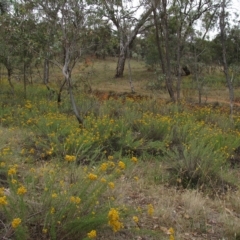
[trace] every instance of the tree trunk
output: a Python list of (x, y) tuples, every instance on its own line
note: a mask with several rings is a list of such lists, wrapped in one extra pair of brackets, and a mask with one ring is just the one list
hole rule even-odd
[(14, 87), (11, 80), (12, 72), (12, 68), (10, 67), (7, 68), (8, 81), (11, 88), (12, 95), (13, 93), (14, 95)]
[(225, 26), (226, 24), (225, 19), (226, 15), (225, 10), (226, 1), (224, 0), (223, 0), (221, 4), (222, 6), (222, 10), (220, 16), (220, 25), (221, 35), (222, 51), (222, 55), (223, 59), (222, 60), (224, 71), (225, 76), (229, 91), (230, 109), (230, 116), (232, 119), (233, 113), (234, 95), (234, 90), (232, 80), (229, 75), (228, 62), (227, 64), (226, 53), (226, 31)]
[(65, 77), (64, 81), (59, 90), (57, 99), (58, 105), (61, 103), (61, 94), (65, 85), (67, 81), (66, 77)]
[(44, 83), (46, 86), (49, 82), (49, 61), (50, 60), (46, 59), (44, 61)]
[(24, 92), (24, 97), (26, 100), (27, 94), (26, 89), (27, 83), (26, 68), (26, 64), (24, 60), (23, 67), (23, 78)]
[(72, 90), (71, 79), (71, 71), (73, 71), (69, 69), (70, 57), (70, 51), (68, 47), (65, 50), (65, 62), (62, 71), (65, 77), (65, 82), (69, 83), (68, 84), (68, 89), (70, 97), (70, 99), (73, 109), (74, 114), (77, 119), (78, 123), (82, 125), (83, 123), (83, 119), (80, 115), (78, 110), (77, 107)]
[(126, 48), (125, 50), (125, 46), (121, 51), (118, 59), (118, 62), (116, 70), (115, 78), (119, 78), (123, 77), (123, 75), (125, 64), (127, 53)]
[(162, 0), (163, 10), (163, 15), (162, 20), (164, 25), (165, 37), (165, 45), (166, 63), (166, 86), (169, 94), (172, 101), (175, 102), (175, 97), (173, 87), (173, 83), (171, 73), (170, 61), (169, 50), (169, 40), (168, 23), (167, 4), (167, 0)]
[(182, 75), (181, 60), (181, 50), (180, 45), (181, 37), (179, 33), (178, 35), (178, 39), (177, 54), (177, 70), (178, 68), (177, 73), (177, 101), (180, 101), (181, 89)]
[[(141, 19), (139, 21), (135, 27), (132, 31), (128, 39), (124, 44), (122, 41), (123, 46), (121, 48), (117, 66), (116, 71), (115, 77), (118, 78), (124, 77), (123, 76), (125, 62), (127, 55), (127, 49), (130, 48), (130, 47), (137, 35), (139, 31), (139, 30), (143, 25), (151, 13), (152, 12), (152, 8), (150, 8), (143, 14)], [(123, 39), (125, 35), (126, 37), (126, 33), (125, 32), (121, 32)], [(118, 29), (119, 31), (119, 27), (117, 24), (116, 26)]]
[(159, 59), (163, 74), (167, 73), (166, 72), (165, 62), (163, 58), (162, 48), (161, 48), (160, 44), (159, 29), (158, 29), (159, 27), (157, 15), (155, 6), (153, 9), (154, 21), (155, 29), (155, 33), (156, 41), (158, 51)]
[(128, 68), (129, 82), (132, 94), (133, 93), (135, 92), (132, 80), (132, 74), (130, 60), (130, 53), (129, 48), (127, 52), (128, 52)]

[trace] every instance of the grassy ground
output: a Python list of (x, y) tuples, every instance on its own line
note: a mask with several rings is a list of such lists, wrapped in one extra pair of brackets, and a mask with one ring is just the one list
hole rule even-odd
[[(124, 77), (119, 79), (114, 78), (117, 61), (118, 60), (109, 58), (104, 61), (94, 59), (87, 65), (80, 64), (75, 70), (75, 74), (76, 81), (83, 79), (90, 84), (93, 89), (106, 91), (127, 92), (131, 92), (129, 81), (130, 78), (127, 63), (125, 67)], [(132, 73), (131, 77), (134, 89), (137, 94), (150, 95), (158, 98), (169, 99), (169, 96), (166, 90), (164, 82), (160, 77), (160, 73), (158, 73), (154, 70), (146, 66), (144, 62), (139, 62), (132, 60), (131, 63), (131, 69)], [(223, 74), (216, 72), (210, 76), (206, 74), (201, 77), (204, 78), (202, 100), (203, 102), (224, 101), (228, 101), (228, 90), (224, 83), (225, 82)], [(182, 83), (182, 98), (193, 101), (198, 101), (198, 92), (192, 75), (183, 78)], [(240, 93), (237, 88), (235, 91), (236, 98)], [(176, 84), (176, 79), (173, 75), (175, 86)]]
[[(1, 102), (0, 151), (0, 189), (4, 186), (4, 193), (0, 193), (0, 197), (6, 196), (8, 204), (4, 205), (4, 198), (0, 199), (0, 238), (7, 239), (90, 239), (87, 234), (90, 230), (97, 229), (97, 239), (119, 240), (124, 239), (148, 240), (171, 239), (211, 239), (232, 240), (240, 239), (240, 196), (239, 187), (240, 181), (238, 155), (239, 139), (239, 113), (236, 108), (233, 124), (228, 118), (228, 93), (225, 86), (217, 82), (206, 84), (204, 101), (219, 103), (214, 105), (195, 106), (192, 102), (197, 102), (197, 92), (190, 87), (192, 83), (191, 77), (183, 79), (183, 95), (191, 104), (173, 105), (156, 99), (169, 99), (163, 83), (159, 89), (149, 89), (149, 85), (158, 84), (156, 74), (140, 62), (131, 62), (132, 78), (136, 94), (152, 96), (153, 99), (134, 101), (130, 99), (125, 102), (114, 100), (100, 102), (93, 96), (80, 96), (84, 88), (86, 92), (90, 86), (93, 91), (113, 92), (130, 92), (126, 65), (125, 77), (121, 79), (113, 78), (116, 65), (116, 59), (108, 59), (104, 61), (93, 60), (86, 65), (80, 63), (74, 71), (73, 77), (76, 97), (89, 111), (86, 115), (86, 124), (84, 129), (79, 130), (68, 102), (68, 94), (64, 92), (62, 105), (58, 109), (55, 99), (50, 99), (45, 88), (35, 83), (28, 86), (28, 101), (24, 100), (20, 95), (12, 97), (6, 92), (8, 88), (3, 79), (1, 83)], [(115, 167), (101, 174), (108, 182), (114, 184), (103, 189), (99, 183), (88, 180), (90, 174), (96, 174), (100, 180), (99, 166), (107, 161), (108, 166), (118, 165), (115, 175)], [(113, 207), (118, 209), (124, 226), (114, 233), (108, 223), (108, 210)], [(62, 78), (61, 72), (53, 68), (51, 72), (51, 87), (57, 89)], [(186, 184), (188, 174), (194, 175), (199, 167), (202, 171), (195, 185)], [(214, 163), (234, 159), (233, 167), (227, 165), (227, 169)], [(69, 207), (73, 196), (82, 198), (80, 205)], [(12, 220), (21, 216), (22, 221), (19, 228), (12, 225)], [(8, 171), (17, 164), (17, 174), (10, 175)], [(14, 82), (17, 93), (21, 93), (21, 83)], [(27, 188), (27, 193), (19, 194), (19, 189), (22, 185)], [(132, 164), (130, 160), (134, 155), (138, 160), (137, 164)], [(103, 216), (98, 224), (95, 215)], [(72, 236), (68, 237), (70, 230), (75, 231)], [(80, 208), (80, 221), (76, 214)], [(113, 162), (108, 161), (109, 156), (113, 156)], [(17, 188), (13, 180), (19, 181)], [(101, 189), (101, 195), (96, 189)], [(121, 168), (122, 160), (125, 165)], [(170, 227), (175, 233), (171, 234)]]

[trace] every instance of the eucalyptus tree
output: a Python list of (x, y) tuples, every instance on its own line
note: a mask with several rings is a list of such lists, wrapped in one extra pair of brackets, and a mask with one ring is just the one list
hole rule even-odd
[(181, 0), (174, 0), (171, 9), (170, 7), (170, 12), (173, 16), (174, 21), (176, 25), (177, 48), (176, 49), (176, 59), (178, 71), (177, 72), (177, 99), (180, 99), (181, 82), (182, 70), (182, 60), (187, 40), (190, 38), (196, 27), (196, 23), (204, 17), (204, 14), (206, 14), (212, 19), (216, 15), (219, 4), (211, 0), (195, 0), (191, 1)]
[(169, 16), (167, 6), (167, 0), (157, 1), (159, 0), (152, 0), (152, 6), (153, 16), (155, 28), (156, 38), (156, 42), (160, 61), (162, 69), (162, 72), (165, 77), (166, 86), (169, 94), (172, 101), (175, 101), (175, 98), (173, 86), (173, 80), (171, 72), (170, 58), (169, 29)]
[(206, 83), (204, 75), (207, 71), (205, 70), (212, 65), (214, 60), (213, 59), (213, 54), (212, 41), (210, 41), (208, 35), (211, 30), (216, 26), (218, 18), (219, 5), (216, 5), (216, 7), (213, 11), (209, 11), (205, 13), (201, 22), (201, 31), (195, 28), (191, 36), (191, 41), (188, 43), (189, 47), (188, 59), (190, 67), (192, 70), (192, 78), (197, 85), (198, 95), (199, 105), (202, 102), (203, 88)]
[(7, 78), (13, 94), (14, 92), (14, 85), (13, 85), (11, 80), (14, 68), (15, 68), (16, 57), (15, 56), (15, 51), (14, 47), (17, 43), (13, 36), (12, 20), (11, 19), (7, 14), (3, 14), (5, 15), (0, 16), (0, 63), (3, 64), (7, 71)]
[(34, 31), (29, 31), (35, 28), (35, 22), (34, 17), (31, 13), (31, 6), (23, 2), (15, 2), (11, 7), (11, 11), (8, 12), (2, 15), (0, 23), (1, 24), (0, 49), (1, 47), (0, 56), (0, 61), (3, 63), (7, 70), (8, 76), (8, 80), (13, 91), (13, 85), (11, 81), (11, 78), (14, 68), (18, 70), (23, 73), (24, 92), (25, 98), (26, 96), (27, 74), (27, 70), (30, 66), (33, 58), (34, 57), (32, 53)]
[(14, 21), (15, 25), (15, 30), (16, 38), (18, 42), (15, 47), (16, 53), (18, 57), (18, 62), (20, 73), (22, 73), (23, 82), (24, 90), (24, 97), (27, 98), (27, 85), (30, 81), (29, 82), (29, 77), (31, 74), (31, 69), (33, 64), (36, 57), (36, 48), (38, 48), (37, 41), (38, 32), (37, 31), (36, 16), (33, 10), (34, 6), (31, 1), (30, 3), (26, 0), (21, 0), (23, 1), (18, 1), (14, 3), (14, 14), (12, 17)]
[(222, 48), (222, 63), (224, 71), (224, 73), (229, 92), (230, 110), (230, 115), (232, 119), (233, 114), (234, 96), (233, 79), (231, 79), (229, 72), (229, 66), (227, 60), (226, 38), (226, 20), (228, 16), (228, 14), (226, 10), (227, 4), (226, 0), (222, 0), (221, 3), (221, 11), (219, 17), (219, 23), (221, 40)]
[(87, 24), (88, 18), (91, 14), (87, 6), (86, 2), (73, 0), (68, 1), (64, 0), (59, 1), (51, 0), (46, 0), (38, 3), (40, 7), (39, 7), (43, 12), (43, 16), (51, 20), (50, 23), (54, 29), (53, 35), (55, 35), (54, 44), (59, 50), (62, 49), (60, 59), (56, 57), (50, 61), (62, 69), (62, 71), (64, 78), (58, 96), (58, 102), (62, 101), (61, 100), (61, 92), (64, 86), (67, 85), (67, 89), (69, 93), (70, 97), (71, 104), (73, 108), (74, 113), (79, 123), (83, 125), (83, 117), (77, 106), (73, 93), (72, 84), (72, 72), (76, 64), (82, 56), (84, 52), (87, 52), (92, 43), (87, 41), (86, 36), (88, 32)]
[[(143, 30), (146, 26), (145, 25), (152, 11), (152, 7), (147, 4), (143, 7), (143, 2), (139, 1), (134, 1), (134, 6), (132, 1), (122, 0), (118, 0), (114, 1), (110, 0), (101, 0), (99, 8), (101, 8), (101, 12), (105, 18), (110, 20), (113, 24), (117, 31), (119, 40), (119, 54), (118, 61), (116, 69), (115, 78), (119, 78), (123, 76), (124, 69), (128, 51), (139, 32)], [(143, 12), (139, 17), (139, 11), (143, 11)]]
[(183, 68), (182, 59), (184, 55), (184, 50), (189, 39), (194, 31), (194, 28), (196, 28), (196, 23), (206, 14), (212, 13), (216, 13), (216, 9), (217, 5), (211, 0), (194, 0), (190, 1), (184, 0), (176, 0), (168, 1), (164, 0), (160, 1), (156, 0), (152, 0), (154, 21), (155, 28), (156, 34), (156, 39), (162, 71), (166, 78), (166, 83), (171, 99), (175, 100), (173, 89), (173, 80), (174, 76), (172, 76), (173, 69), (174, 67), (172, 63), (176, 62), (177, 70), (177, 99), (180, 99), (181, 80), (183, 69), (188, 74), (190, 72)]

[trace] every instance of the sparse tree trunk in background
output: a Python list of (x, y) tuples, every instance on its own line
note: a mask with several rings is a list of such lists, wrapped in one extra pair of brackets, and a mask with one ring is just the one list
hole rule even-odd
[(201, 82), (199, 81), (198, 68), (197, 63), (198, 65), (198, 60), (196, 51), (196, 47), (194, 43), (194, 78), (197, 83), (198, 97), (198, 103), (201, 104), (202, 102), (202, 94), (203, 82)]
[(154, 21), (155, 28), (156, 42), (157, 47), (158, 51), (159, 59), (163, 74), (167, 73), (166, 72), (165, 64), (165, 60), (163, 59), (163, 55), (161, 46), (160, 44), (159, 29), (158, 29), (160, 26), (158, 22), (158, 20), (156, 10), (156, 3), (154, 3), (153, 11)]
[(14, 87), (11, 80), (12, 72), (12, 68), (10, 67), (7, 68), (8, 81), (11, 88), (12, 93), (14, 94)]
[(226, 5), (226, 0), (223, 0), (221, 3), (220, 23), (221, 42), (222, 44), (222, 62), (225, 76), (227, 84), (229, 91), (230, 110), (230, 115), (231, 119), (233, 115), (234, 95), (234, 91), (232, 79), (230, 78), (228, 65), (226, 57), (226, 21), (225, 23), (226, 13), (225, 9)]
[(130, 52), (129, 47), (127, 53), (128, 51), (128, 72), (129, 82), (132, 94), (133, 93), (135, 92), (132, 80), (132, 75), (130, 61)]
[(164, 31), (165, 39), (165, 45), (166, 63), (166, 86), (169, 94), (172, 101), (175, 102), (175, 97), (173, 87), (173, 82), (171, 74), (170, 60), (169, 49), (169, 40), (168, 23), (167, 5), (167, 0), (162, 0), (163, 15), (162, 19)]
[(178, 29), (178, 34), (177, 32), (178, 37), (177, 52), (177, 101), (181, 100), (180, 99), (181, 88), (182, 76), (181, 58), (182, 57), (181, 50), (181, 29)]
[(49, 61), (50, 60), (46, 59), (44, 61), (44, 83), (46, 86), (49, 82)]
[(26, 90), (27, 86), (27, 79), (26, 68), (26, 64), (24, 60), (23, 67), (23, 78), (24, 92), (24, 97), (26, 100), (27, 96), (27, 88)]

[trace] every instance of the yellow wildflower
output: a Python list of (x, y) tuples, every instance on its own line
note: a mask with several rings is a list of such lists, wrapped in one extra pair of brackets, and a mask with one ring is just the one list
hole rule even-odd
[(66, 154), (65, 159), (67, 162), (72, 162), (76, 160), (76, 156), (71, 155), (67, 155)]
[(102, 163), (100, 167), (101, 172), (102, 171), (106, 171), (108, 166), (108, 164), (106, 163)]
[(169, 240), (174, 240), (175, 239), (174, 236), (174, 229), (171, 227), (168, 231), (170, 234)]
[(54, 148), (53, 150), (53, 146), (50, 150), (46, 151), (47, 156), (48, 155), (52, 155)]
[(136, 223), (138, 223), (139, 220), (137, 216), (133, 216), (133, 221)]
[(53, 193), (52, 196), (52, 198), (57, 198), (58, 195), (55, 193)]
[(33, 148), (32, 147), (29, 151), (30, 154), (34, 154), (35, 153), (35, 149)]
[(7, 205), (8, 204), (6, 196), (2, 196), (1, 198), (0, 196), (0, 206), (3, 205)]
[(108, 218), (109, 220), (108, 224), (112, 227), (113, 231), (116, 232), (120, 230), (122, 227), (123, 229), (123, 224), (119, 221), (120, 217), (119, 219), (119, 214), (117, 210), (113, 208), (111, 208), (108, 214)]
[(101, 178), (101, 180), (100, 181), (104, 183), (106, 182), (106, 179), (105, 178)]
[(94, 173), (89, 173), (88, 178), (91, 180), (96, 180), (97, 179), (97, 175), (93, 174)]
[(13, 179), (11, 180), (12, 184), (16, 184), (17, 182), (17, 180), (15, 179)]
[(17, 171), (15, 167), (11, 167), (8, 171), (8, 175), (12, 175), (16, 174)]
[(20, 224), (21, 223), (21, 219), (20, 218), (17, 218), (13, 219), (13, 220), (11, 224), (13, 228), (17, 228)]
[(121, 169), (125, 169), (125, 163), (121, 161), (119, 161), (118, 165)]
[(111, 161), (115, 158), (112, 156), (108, 156), (108, 160)]
[(31, 167), (30, 172), (35, 173), (36, 171), (33, 167), (32, 169)]
[(172, 235), (170, 235), (169, 238), (169, 240), (175, 240), (174, 236)]
[(6, 163), (5, 162), (1, 162), (0, 165), (0, 167), (5, 167)]
[(0, 190), (0, 196), (3, 196), (4, 195), (4, 191), (6, 189), (3, 187), (1, 187)]
[(93, 239), (94, 237), (95, 239), (97, 235), (96, 230), (93, 230), (88, 233), (87, 234), (88, 238)]
[(109, 162), (108, 166), (113, 168), (114, 166), (115, 168), (115, 163), (113, 162)]
[(131, 160), (135, 163), (139, 160), (135, 157), (132, 157)]
[(53, 207), (51, 207), (50, 213), (53, 214), (55, 213), (55, 208)]
[(17, 193), (19, 195), (24, 195), (27, 191), (27, 189), (23, 186), (22, 186), (18, 188)]
[(140, 179), (136, 176), (135, 175), (134, 180), (138, 181)]
[(27, 109), (31, 109), (32, 107), (32, 105), (30, 101), (29, 100), (27, 101), (26, 102), (25, 106)]
[(151, 217), (153, 215), (154, 211), (153, 205), (151, 204), (149, 204), (148, 207), (148, 213)]
[(82, 201), (81, 200), (79, 197), (71, 196), (70, 198), (70, 202), (78, 204)]
[(174, 234), (174, 229), (172, 227), (167, 231), (172, 235)]
[(108, 186), (113, 189), (115, 186), (116, 185), (112, 182), (110, 182), (109, 181)]
[(42, 231), (45, 235), (46, 234), (48, 230), (46, 229), (48, 228), (43, 228)]

